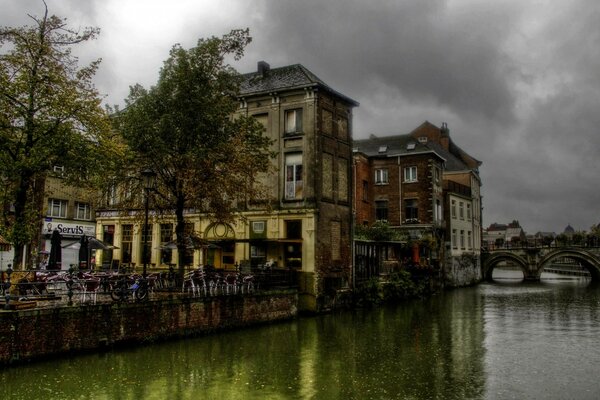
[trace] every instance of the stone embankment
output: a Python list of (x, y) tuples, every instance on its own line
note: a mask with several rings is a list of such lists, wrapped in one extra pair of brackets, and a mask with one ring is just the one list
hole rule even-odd
[(255, 294), (209, 297), (189, 297), (167, 296), (140, 303), (103, 303), (68, 306), (40, 307), (22, 310), (0, 310), (0, 365), (4, 365), (58, 355), (98, 350), (126, 344), (140, 344), (173, 338), (199, 335), (216, 331), (295, 318), (298, 313), (298, 295), (296, 290), (280, 290)]

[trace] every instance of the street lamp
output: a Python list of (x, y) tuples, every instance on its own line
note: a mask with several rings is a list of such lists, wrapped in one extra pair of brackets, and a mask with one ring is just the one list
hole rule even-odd
[(150, 169), (146, 169), (141, 172), (142, 177), (142, 181), (145, 193), (145, 215), (143, 231), (144, 236), (143, 243), (143, 279), (145, 280), (147, 275), (148, 253), (147, 239), (148, 237), (148, 228), (149, 206), (149, 192), (154, 189), (156, 180), (156, 173)]

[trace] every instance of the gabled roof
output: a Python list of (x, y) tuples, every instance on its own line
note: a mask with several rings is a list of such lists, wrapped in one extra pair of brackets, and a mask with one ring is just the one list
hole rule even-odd
[[(429, 145), (429, 143), (425, 144), (420, 142), (408, 134), (398, 135), (379, 137), (372, 135), (369, 139), (353, 140), (353, 149), (370, 157), (377, 156), (386, 157), (412, 154), (427, 153), (436, 153)], [(437, 153), (438, 157), (443, 158)]]
[(241, 75), (243, 79), (240, 89), (240, 93), (241, 97), (262, 94), (267, 94), (281, 91), (314, 87), (322, 89), (332, 94), (341, 98), (353, 106), (359, 106), (358, 102), (334, 90), (323, 81), (305, 67), (299, 64), (286, 66), (277, 68), (268, 68), (263, 72), (254, 72)]

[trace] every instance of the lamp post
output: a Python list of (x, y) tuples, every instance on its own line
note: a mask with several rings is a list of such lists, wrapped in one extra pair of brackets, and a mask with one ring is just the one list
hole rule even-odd
[(147, 239), (148, 237), (148, 228), (149, 206), (149, 192), (154, 189), (156, 178), (156, 173), (150, 169), (146, 169), (141, 172), (143, 185), (145, 193), (145, 215), (143, 231), (144, 238), (143, 241), (143, 278), (145, 282), (147, 275), (148, 253)]

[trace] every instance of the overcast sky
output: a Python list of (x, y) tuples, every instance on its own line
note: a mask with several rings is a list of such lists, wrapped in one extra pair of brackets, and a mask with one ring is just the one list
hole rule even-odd
[[(241, 61), (233, 65), (241, 72), (252, 72), (260, 59), (269, 62), (272, 68), (300, 62), (335, 89), (361, 103), (354, 113), (354, 138), (407, 133), (426, 120), (438, 125), (447, 121), (452, 139), (471, 155), (483, 162), (480, 171), (483, 183), (484, 227), (494, 222), (505, 223), (517, 219), (528, 233), (543, 231), (562, 232), (568, 223), (580, 231), (600, 222), (600, 67), (600, 2), (596, 0), (398, 0), (394, 1), (332, 0), (215, 0), (46, 0), (51, 13), (67, 18), (72, 27), (96, 26), (102, 30), (99, 39), (78, 48), (82, 63), (98, 57), (103, 60), (94, 82), (109, 104), (122, 104), (130, 85), (138, 83), (148, 87), (156, 83), (158, 72), (173, 43), (191, 48), (198, 38), (223, 35), (232, 29), (249, 27), (253, 40)], [(29, 24), (27, 14), (43, 15), (42, 0), (0, 0), (0, 26)]]

